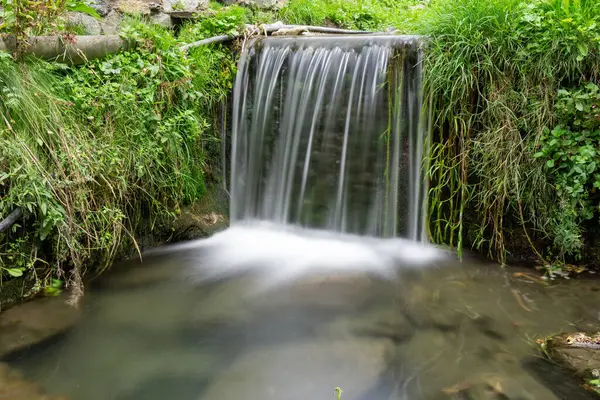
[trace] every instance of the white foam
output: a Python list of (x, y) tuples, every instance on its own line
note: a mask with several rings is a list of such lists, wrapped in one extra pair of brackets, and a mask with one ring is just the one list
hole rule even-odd
[(270, 286), (287, 282), (312, 274), (368, 272), (386, 278), (393, 278), (399, 268), (420, 268), (433, 265), (448, 256), (447, 253), (433, 246), (400, 238), (383, 239), (351, 235), (291, 226), (285, 226), (259, 221), (253, 221), (233, 226), (208, 238), (174, 246), (158, 251), (186, 251), (195, 264), (199, 276), (211, 279), (245, 273), (258, 273), (266, 286)]

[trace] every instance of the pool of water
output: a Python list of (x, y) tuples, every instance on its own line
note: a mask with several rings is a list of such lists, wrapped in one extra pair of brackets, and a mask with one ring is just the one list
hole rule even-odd
[[(264, 290), (256, 290), (264, 277), (241, 269), (215, 279), (203, 280), (204, 262), (215, 262), (200, 256), (205, 249), (192, 247), (184, 251), (176, 250), (113, 266), (112, 271), (90, 285), (83, 300), (83, 317), (73, 329), (50, 344), (19, 355), (11, 363), (50, 393), (64, 395), (71, 400), (194, 400), (335, 399), (334, 388), (341, 387), (343, 400), (428, 399), (585, 399), (588, 395), (562, 375), (536, 357), (534, 339), (563, 331), (599, 329), (600, 322), (600, 281), (592, 279), (562, 280), (547, 287), (520, 274), (529, 271), (476, 262), (432, 261), (424, 268), (406, 268), (395, 271), (392, 277), (359, 270), (333, 272), (316, 269)], [(244, 259), (243, 249), (229, 248), (230, 256)]]

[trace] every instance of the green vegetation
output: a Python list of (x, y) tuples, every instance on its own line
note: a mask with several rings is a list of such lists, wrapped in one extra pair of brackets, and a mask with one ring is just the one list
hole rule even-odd
[(384, 31), (391, 28), (402, 29), (414, 16), (419, 9), (414, 7), (422, 2), (415, 0), (336, 0), (292, 0), (280, 11), (278, 17), (290, 24), (323, 25), (332, 24), (343, 28), (373, 31)]
[(96, 11), (83, 1), (75, 0), (0, 0), (0, 32), (14, 34), (19, 41), (23, 41), (29, 36), (69, 31), (70, 27), (63, 23), (60, 18), (65, 12), (81, 12), (92, 16), (96, 18), (100, 18)]
[(418, 32), (432, 36), (426, 59), (426, 89), (437, 119), (430, 157), (432, 189), (430, 194), (431, 234), (435, 241), (450, 244), (460, 249), (467, 243), (504, 261), (512, 239), (520, 229), (541, 260), (564, 262), (566, 256), (581, 257), (583, 234), (597, 224), (598, 214), (594, 192), (596, 150), (599, 146), (595, 111), (598, 99), (593, 81), (597, 80), (600, 61), (600, 7), (596, 1), (570, 1), (468, 0), (464, 1), (440, 0), (433, 3), (418, 21)]
[(131, 19), (121, 34), (136, 44), (133, 49), (76, 68), (29, 59), (16, 63), (9, 54), (0, 54), (0, 213), (4, 217), (18, 206), (25, 212), (24, 218), (0, 235), (0, 281), (25, 275), (33, 278), (38, 288), (52, 294), (60, 290), (62, 280), (77, 287), (84, 273), (99, 273), (123, 250), (134, 246), (143, 226), (168, 231), (168, 223), (184, 204), (193, 202), (204, 194), (206, 181), (211, 179), (211, 168), (218, 167), (218, 106), (225, 100), (231, 88), (235, 66), (231, 48), (214, 46), (183, 53), (178, 46), (192, 36), (196, 39), (228, 31), (243, 22), (239, 17), (241, 8), (233, 7), (181, 30), (180, 38), (162, 27), (145, 25), (138, 19)]
[(593, 391), (600, 395), (600, 380), (599, 378), (595, 378), (588, 381), (588, 384)]
[[(235, 50), (222, 44), (196, 48), (185, 54), (177, 46), (219, 34), (239, 33), (245, 23), (283, 22), (382, 31), (394, 28), (399, 32), (429, 36), (424, 62), (427, 103), (433, 107), (434, 122), (428, 164), (429, 191), (430, 237), (460, 250), (469, 245), (503, 261), (511, 251), (523, 251), (524, 242), (554, 276), (566, 261), (589, 258), (589, 236), (597, 230), (600, 181), (600, 91), (597, 84), (600, 65), (600, 3), (594, 0), (290, 0), (281, 10), (267, 11), (213, 3), (204, 17), (181, 26), (176, 33), (132, 17), (121, 34), (136, 44), (131, 50), (77, 67), (69, 67), (28, 59), (15, 63), (10, 55), (0, 54), (0, 214), (3, 218), (18, 206), (26, 213), (22, 220), (0, 236), (0, 280), (29, 275), (50, 292), (60, 290), (59, 280), (78, 282), (86, 266), (97, 274), (140, 234), (142, 220), (155, 227), (169, 221), (183, 205), (201, 197), (218, 159), (218, 110), (230, 91), (235, 73)], [(58, 22), (63, 11), (76, 9), (94, 14), (85, 4), (71, 1), (46, 0), (27, 3), (4, 0), (2, 32), (15, 34), (21, 40), (30, 35), (69, 30)]]

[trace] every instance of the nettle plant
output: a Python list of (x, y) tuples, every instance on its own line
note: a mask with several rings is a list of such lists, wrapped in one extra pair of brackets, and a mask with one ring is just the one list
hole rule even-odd
[(581, 236), (584, 230), (583, 225), (585, 221), (591, 220), (598, 215), (598, 206), (600, 183), (600, 89), (593, 83), (588, 83), (585, 87), (569, 90), (563, 89), (559, 91), (556, 106), (556, 111), (559, 124), (552, 130), (546, 129), (541, 139), (541, 151), (537, 152), (533, 157), (546, 159), (545, 167), (555, 186), (559, 202), (559, 206), (553, 219), (557, 222), (551, 225), (551, 231), (554, 237), (555, 246), (561, 257), (567, 254), (578, 256), (583, 245)]

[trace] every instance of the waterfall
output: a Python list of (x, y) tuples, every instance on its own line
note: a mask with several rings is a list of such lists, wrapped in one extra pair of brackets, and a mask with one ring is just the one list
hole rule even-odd
[(404, 237), (418, 241), (423, 236), (424, 186), (422, 174), (422, 159), (427, 120), (422, 111), (421, 62), (420, 39), (412, 36), (374, 35), (360, 36), (269, 37), (254, 41), (243, 52), (239, 62), (233, 101), (230, 194), (230, 217), (232, 226), (251, 220), (261, 220), (283, 225), (291, 224), (337, 232), (378, 237)]

